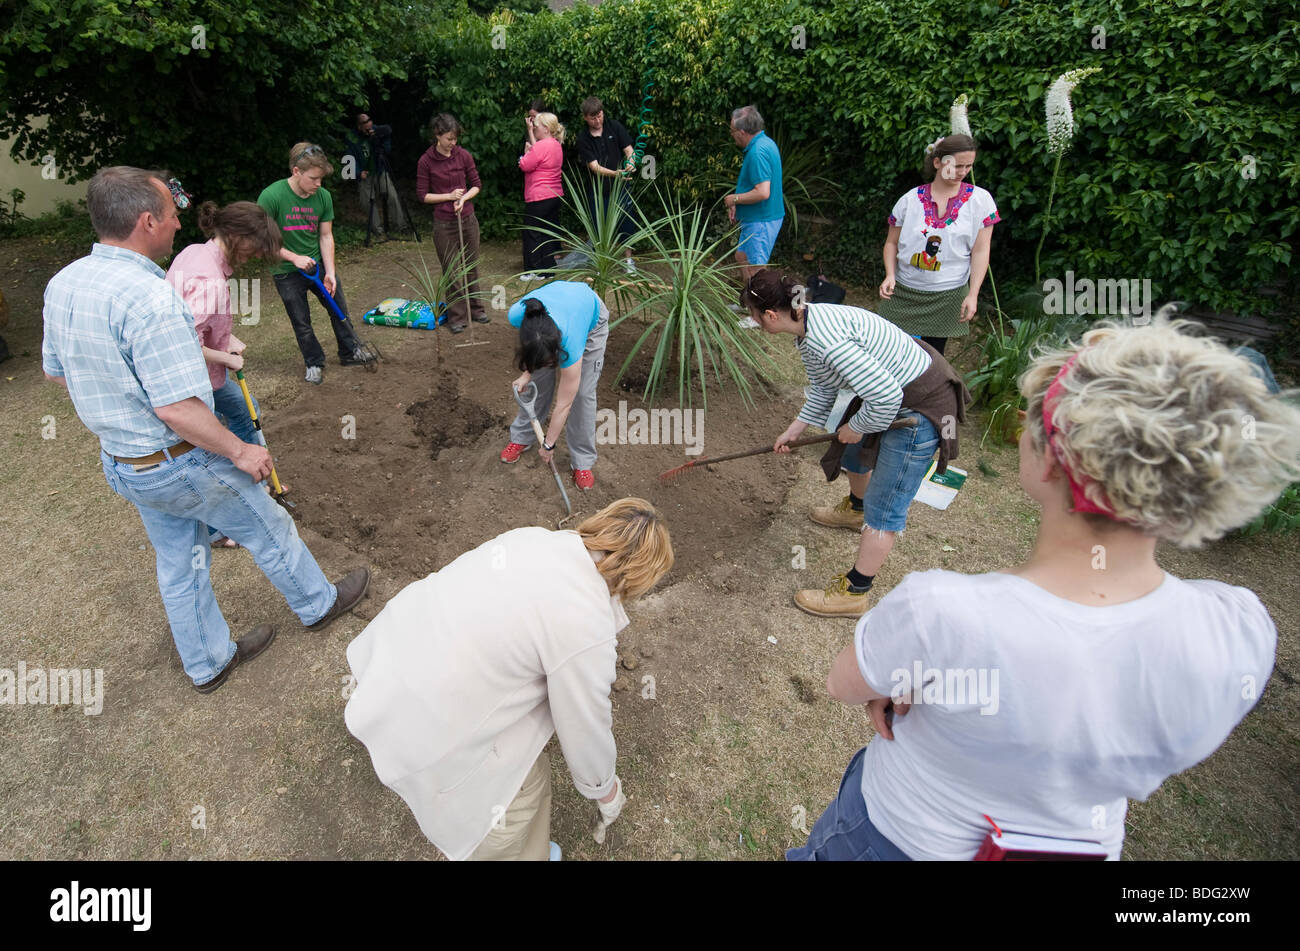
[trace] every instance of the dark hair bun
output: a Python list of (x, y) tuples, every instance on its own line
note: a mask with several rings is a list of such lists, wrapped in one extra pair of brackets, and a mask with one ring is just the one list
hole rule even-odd
[(210, 238), (214, 235), (216, 219), (219, 208), (214, 201), (205, 201), (198, 210), (198, 227), (205, 236)]

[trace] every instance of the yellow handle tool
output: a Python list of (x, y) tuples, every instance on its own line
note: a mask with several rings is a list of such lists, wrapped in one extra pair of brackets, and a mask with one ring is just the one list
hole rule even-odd
[[(262, 446), (267, 449), (266, 441), (262, 431), (261, 422), (258, 415), (242, 370), (238, 370), (235, 374), (251, 418)], [(277, 498), (282, 500), (291, 505), (287, 500), (282, 499), (284, 492), (273, 464), (270, 475), (274, 492)]]

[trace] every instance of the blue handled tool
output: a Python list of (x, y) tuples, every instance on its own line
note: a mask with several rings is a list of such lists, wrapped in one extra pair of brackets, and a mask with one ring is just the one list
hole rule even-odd
[(349, 329), (357, 343), (357, 350), (367, 370), (377, 370), (377, 363), (382, 357), (377, 348), (362, 339), (349, 319), (341, 310), (331, 294), (325, 287), (321, 278), (319, 262), (314, 261), (311, 271), (304, 270), (300, 272), (318, 289), (332, 316)]

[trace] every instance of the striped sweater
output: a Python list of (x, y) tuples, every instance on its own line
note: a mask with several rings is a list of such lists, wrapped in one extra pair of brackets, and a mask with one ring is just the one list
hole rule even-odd
[(796, 341), (809, 381), (805, 403), (797, 418), (811, 425), (824, 426), (840, 389), (849, 389), (863, 399), (862, 409), (849, 422), (854, 430), (867, 434), (884, 431), (897, 416), (902, 404), (904, 386), (922, 374), (930, 365), (930, 358), (909, 335), (881, 316), (861, 308), (843, 305), (808, 304), (805, 311), (805, 335)]

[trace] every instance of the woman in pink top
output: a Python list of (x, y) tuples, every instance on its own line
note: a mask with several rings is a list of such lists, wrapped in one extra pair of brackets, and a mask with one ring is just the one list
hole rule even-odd
[(556, 259), (557, 241), (547, 233), (558, 227), (563, 190), (561, 176), (563, 160), (562, 147), (565, 131), (553, 113), (543, 112), (526, 119), (528, 141), (525, 154), (519, 158), (519, 166), (524, 173), (525, 221), (523, 237), (524, 264), (528, 272), (521, 278), (525, 282), (544, 279), (536, 272), (553, 268)]
[[(233, 321), (229, 280), (235, 268), (256, 257), (275, 260), (281, 248), (280, 231), (273, 218), (254, 202), (238, 201), (219, 209), (214, 202), (206, 202), (199, 208), (199, 229), (210, 239), (204, 243), (189, 245), (174, 257), (166, 276), (191, 310), (213, 389), (214, 412), (237, 437), (248, 443), (258, 444), (258, 436), (237, 381), (227, 373), (243, 368), (245, 344), (231, 332)], [(227, 547), (237, 547), (233, 541), (226, 539)]]

